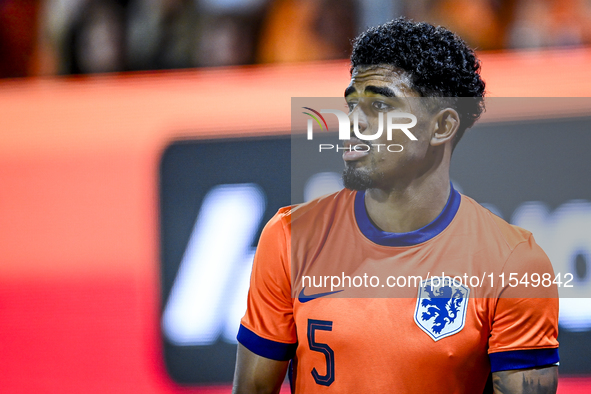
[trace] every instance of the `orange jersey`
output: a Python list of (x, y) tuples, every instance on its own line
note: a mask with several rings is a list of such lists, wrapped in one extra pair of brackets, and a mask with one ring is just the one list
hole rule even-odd
[[(533, 274), (554, 276), (549, 260), (526, 230), (510, 225), (452, 188), (447, 204), (439, 216), (427, 226), (409, 233), (386, 233), (375, 227), (366, 215), (364, 193), (346, 190), (300, 205), (281, 209), (263, 230), (254, 261), (247, 309), (238, 334), (238, 341), (255, 354), (277, 360), (292, 360), (292, 390), (297, 393), (403, 392), (473, 393), (483, 392), (491, 372), (551, 365), (558, 363), (558, 297), (556, 285), (537, 286), (533, 292), (509, 285), (509, 277), (518, 279)], [(460, 278), (479, 278), (481, 283), (465, 281)]]

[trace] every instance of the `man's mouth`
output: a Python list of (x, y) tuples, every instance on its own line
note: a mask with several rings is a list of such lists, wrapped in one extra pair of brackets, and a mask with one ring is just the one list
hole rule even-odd
[(368, 155), (371, 148), (369, 144), (362, 143), (359, 139), (354, 138), (345, 141), (343, 145), (343, 160), (347, 162), (352, 161), (356, 161)]

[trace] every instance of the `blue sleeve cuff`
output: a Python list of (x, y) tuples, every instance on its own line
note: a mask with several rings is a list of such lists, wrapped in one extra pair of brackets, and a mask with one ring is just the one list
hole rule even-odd
[(553, 348), (549, 349), (536, 349), (526, 350), (506, 351), (489, 354), (491, 366), (491, 372), (539, 367), (555, 364), (559, 362), (559, 357), (558, 348)]
[(237, 336), (237, 340), (250, 351), (260, 356), (279, 361), (287, 361), (293, 358), (297, 347), (297, 343), (289, 344), (277, 342), (260, 337), (252, 331), (242, 325), (241, 324)]

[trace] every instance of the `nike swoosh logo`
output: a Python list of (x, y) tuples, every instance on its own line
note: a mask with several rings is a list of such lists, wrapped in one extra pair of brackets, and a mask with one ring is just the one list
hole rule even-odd
[(315, 299), (337, 293), (344, 291), (342, 290), (329, 292), (321, 293), (316, 294), (307, 296), (304, 294), (305, 286), (301, 291), (298, 296), (298, 299), (300, 303), (305, 303)]

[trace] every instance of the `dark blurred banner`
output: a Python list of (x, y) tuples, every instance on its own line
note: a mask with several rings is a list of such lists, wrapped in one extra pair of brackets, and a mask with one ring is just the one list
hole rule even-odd
[[(275, 136), (228, 140), (185, 140), (172, 143), (162, 155), (160, 170), (160, 214), (162, 301), (161, 329), (166, 367), (171, 377), (178, 382), (189, 384), (226, 383), (231, 381), (235, 362), (236, 336), (240, 318), (244, 314), (253, 254), (262, 228), (279, 207), (308, 200), (341, 189), (342, 152), (323, 152), (312, 159), (300, 160), (297, 146), (305, 143), (305, 120), (292, 138)], [(591, 374), (591, 181), (591, 159), (588, 154), (591, 143), (591, 118), (580, 111), (574, 116), (566, 111), (534, 115), (540, 103), (525, 98), (503, 103), (513, 115), (491, 119), (468, 131), (453, 154), (451, 175), (454, 187), (511, 223), (529, 229), (551, 260), (555, 272), (570, 273), (569, 287), (560, 286), (560, 371), (562, 375)], [(314, 138), (316, 143), (335, 143), (336, 133), (319, 133)], [(552, 99), (559, 108), (568, 99)], [(531, 111), (520, 117), (518, 105)], [(554, 102), (546, 100), (542, 105), (551, 109)]]

